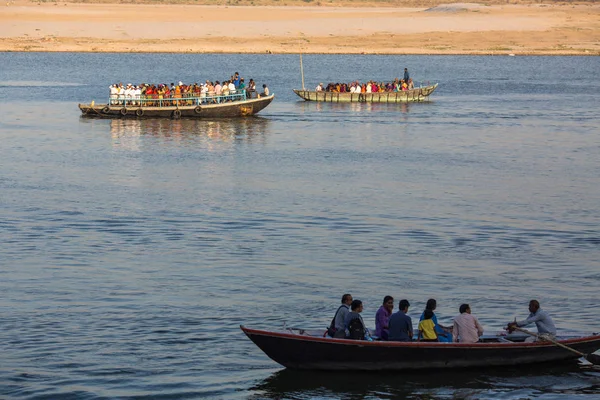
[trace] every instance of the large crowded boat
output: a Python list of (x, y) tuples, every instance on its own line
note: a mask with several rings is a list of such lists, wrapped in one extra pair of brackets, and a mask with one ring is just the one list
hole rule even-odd
[(269, 88), (265, 84), (261, 93), (257, 92), (252, 78), (247, 88), (244, 84), (242, 77), (236, 85), (233, 76), (231, 81), (226, 81), (221, 85), (218, 80), (214, 83), (208, 81), (204, 84), (197, 84), (185, 85), (180, 81), (178, 85), (170, 84), (149, 85), (115, 84), (110, 86), (109, 98), (106, 104), (97, 104), (93, 101), (88, 104), (78, 104), (84, 117), (116, 118), (225, 118), (250, 116), (259, 112), (269, 105), (274, 99), (274, 94), (269, 93)]

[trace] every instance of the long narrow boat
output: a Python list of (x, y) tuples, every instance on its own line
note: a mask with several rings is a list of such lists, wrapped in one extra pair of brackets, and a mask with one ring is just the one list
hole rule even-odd
[(396, 103), (419, 102), (427, 101), (430, 95), (434, 92), (438, 85), (436, 82), (435, 84), (416, 88), (405, 91), (391, 92), (361, 93), (313, 91), (298, 89), (293, 89), (294, 93), (306, 101), (328, 102), (337, 103)]
[(82, 104), (78, 105), (84, 117), (101, 118), (170, 118), (174, 119), (185, 118), (219, 118), (242, 117), (254, 115), (269, 105), (274, 100), (274, 94), (256, 98), (247, 98), (245, 91), (237, 94), (223, 96), (174, 98), (166, 99), (111, 99), (105, 104)]
[[(276, 362), (286, 367), (296, 369), (339, 370), (417, 370), (455, 368), (480, 368), (529, 364), (578, 359), (577, 355), (550, 342), (525, 343), (524, 336), (511, 335), (500, 337), (489, 337), (475, 344), (430, 342), (417, 342), (361, 341), (323, 337), (323, 331), (315, 331), (290, 328), (279, 331), (271, 331), (252, 329), (241, 326), (242, 331), (268, 356)], [(583, 337), (557, 337), (558, 342), (584, 353), (591, 353), (600, 348), (600, 333)]]

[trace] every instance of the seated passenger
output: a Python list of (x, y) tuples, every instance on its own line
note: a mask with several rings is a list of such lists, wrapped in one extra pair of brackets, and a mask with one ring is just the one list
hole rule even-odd
[(255, 97), (256, 89), (255, 81), (251, 78), (248, 85), (247, 90), (247, 97), (250, 98)]
[(363, 305), (362, 301), (358, 300), (353, 300), (351, 304), (351, 310), (345, 317), (345, 325), (346, 337), (350, 339), (361, 340), (372, 340), (368, 331), (360, 314), (363, 310)]
[(230, 90), (228, 81), (225, 81), (223, 84), (222, 88), (221, 93), (223, 96), (228, 96), (230, 94)]
[(315, 89), (315, 91), (319, 92), (323, 91), (323, 84), (321, 83), (319, 83)]
[[(437, 303), (435, 299), (428, 299), (426, 306), (426, 310), (431, 310), (433, 313), (432, 321), (434, 322), (435, 326), (435, 330), (437, 335), (440, 342), (452, 342), (452, 327), (446, 327), (439, 324), (435, 312), (434, 312), (437, 306)], [(424, 311), (420, 318), (420, 321), (424, 319)]]
[(419, 322), (418, 329), (418, 336), (417, 341), (432, 342), (438, 342), (438, 337), (435, 331), (435, 325), (432, 319), (434, 314), (432, 310), (424, 310), (424, 319)]
[(389, 327), (388, 340), (393, 341), (408, 342), (412, 341), (413, 335), (412, 319), (407, 314), (410, 303), (405, 298), (399, 302), (399, 311), (392, 315), (389, 320)]
[(266, 84), (263, 84), (263, 92), (258, 96), (261, 97), (269, 96), (269, 90)]
[(382, 340), (388, 340), (388, 328), (389, 319), (392, 314), (393, 309), (394, 301), (393, 297), (388, 295), (384, 297), (382, 305), (378, 310), (375, 317), (375, 328), (376, 326), (375, 335)]
[(338, 308), (331, 322), (330, 326), (327, 331), (327, 333), (330, 337), (337, 338), (345, 338), (345, 319), (346, 315), (350, 312), (350, 306), (353, 300), (353, 299), (351, 294), (345, 294), (342, 296), (341, 303), (342, 303)]
[(471, 314), (471, 310), (469, 304), (462, 304), (459, 308), (460, 315), (454, 318), (454, 321), (452, 333), (454, 342), (467, 343), (475, 343), (479, 341), (479, 337), (483, 334), (484, 330), (476, 317)]

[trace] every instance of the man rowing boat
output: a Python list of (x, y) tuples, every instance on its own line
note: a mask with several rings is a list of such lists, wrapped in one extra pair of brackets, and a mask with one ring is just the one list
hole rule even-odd
[[(515, 328), (527, 326), (535, 322), (539, 335), (549, 337), (553, 339), (556, 334), (556, 328), (552, 319), (548, 313), (541, 309), (540, 304), (537, 300), (534, 299), (529, 302), (529, 308), (530, 314), (525, 320), (512, 322), (508, 324), (508, 329), (511, 333)], [(531, 342), (536, 341), (537, 337), (531, 337), (525, 340)]]

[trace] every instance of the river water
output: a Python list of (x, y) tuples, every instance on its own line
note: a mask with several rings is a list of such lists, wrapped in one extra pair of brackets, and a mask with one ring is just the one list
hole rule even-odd
[[(307, 88), (322, 82), (395, 78), (407, 67), (416, 81), (441, 83), (429, 103), (402, 105), (368, 104), (349, 105), (302, 103), (290, 90), (301, 85), (297, 55), (92, 54), (0, 53), (0, 316), (0, 398), (29, 399), (318, 399), (599, 398), (600, 373), (582, 371), (572, 364), (486, 371), (452, 371), (423, 374), (298, 372), (282, 369), (245, 338), (238, 325), (276, 329), (284, 325), (324, 329), (346, 291), (365, 302), (364, 318), (374, 326), (374, 315), (384, 295), (410, 299), (413, 319), (417, 318), (429, 297), (437, 298), (439, 322), (449, 324), (461, 303), (467, 302), (491, 335), (512, 319), (526, 317), (528, 300), (538, 298), (562, 331), (598, 332), (600, 271), (600, 57), (341, 56), (307, 55), (303, 57)], [(256, 118), (231, 121), (93, 120), (80, 118), (77, 102), (106, 102), (109, 83), (225, 80), (236, 71), (270, 87), (277, 99)]]

